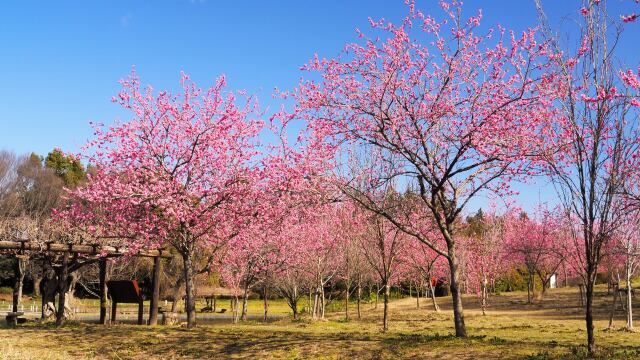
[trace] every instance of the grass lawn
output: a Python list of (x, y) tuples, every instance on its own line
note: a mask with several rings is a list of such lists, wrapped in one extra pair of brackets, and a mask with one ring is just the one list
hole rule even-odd
[[(511, 293), (491, 297), (488, 315), (481, 315), (477, 299), (473, 296), (465, 297), (466, 321), (470, 338), (458, 339), (451, 335), (453, 325), (449, 298), (438, 298), (443, 311), (437, 313), (432, 310), (429, 301), (423, 300), (420, 309), (416, 308), (416, 298), (395, 300), (391, 304), (391, 329), (387, 334), (380, 333), (382, 305), (363, 304), (363, 319), (355, 319), (355, 308), (351, 310), (351, 321), (345, 322), (343, 312), (329, 313), (326, 320), (314, 322), (308, 319), (296, 321), (287, 318), (266, 324), (254, 321), (238, 324), (202, 325), (192, 330), (181, 327), (118, 325), (104, 326), (72, 322), (59, 329), (50, 324), (29, 323), (14, 329), (0, 328), (0, 358), (7, 359), (191, 359), (195, 358), (234, 359), (300, 359), (304, 358), (347, 359), (355, 358), (372, 359), (426, 358), (449, 359), (578, 359), (584, 357), (585, 349), (583, 345), (586, 337), (582, 309), (578, 307), (578, 289), (551, 289), (545, 299), (532, 305), (525, 304), (526, 293)], [(606, 288), (599, 287), (596, 300), (596, 333), (601, 359), (640, 359), (640, 335), (620, 330), (625, 324), (623, 311), (618, 311), (615, 322), (617, 329), (607, 330), (611, 297), (606, 295)], [(271, 312), (283, 314), (288, 310), (282, 300), (270, 303)], [(262, 302), (255, 300), (250, 303), (250, 313), (261, 314)]]

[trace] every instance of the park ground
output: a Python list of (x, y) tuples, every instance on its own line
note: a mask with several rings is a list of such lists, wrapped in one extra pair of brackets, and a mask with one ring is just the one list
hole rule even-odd
[[(106, 326), (71, 321), (59, 329), (51, 324), (31, 322), (14, 329), (0, 327), (0, 358), (5, 359), (246, 359), (507, 359), (580, 359), (585, 357), (585, 336), (583, 311), (579, 306), (578, 290), (574, 288), (550, 289), (544, 299), (532, 305), (526, 305), (526, 293), (505, 293), (491, 297), (487, 315), (482, 316), (476, 296), (465, 296), (465, 313), (469, 336), (466, 340), (452, 337), (452, 317), (449, 298), (438, 298), (442, 311), (437, 313), (432, 309), (430, 301), (422, 299), (420, 309), (416, 308), (416, 299), (405, 298), (392, 300), (390, 331), (381, 334), (382, 303), (375, 308), (373, 303), (363, 305), (362, 320), (355, 319), (355, 309), (351, 310), (351, 321), (345, 321), (344, 312), (331, 312), (324, 321), (313, 321), (304, 318), (295, 322), (289, 316), (266, 324), (254, 321), (237, 324), (221, 323), (202, 325), (190, 330), (180, 326), (138, 326), (121, 324)], [(624, 331), (624, 312), (618, 310), (612, 330), (607, 329), (612, 298), (603, 286), (597, 288), (596, 301), (596, 333), (600, 359), (640, 359), (640, 334)], [(276, 315), (286, 313), (287, 309), (282, 301), (272, 301), (270, 311)], [(250, 312), (257, 316), (261, 310), (261, 301), (251, 302)], [(338, 309), (337, 301), (330, 307)]]

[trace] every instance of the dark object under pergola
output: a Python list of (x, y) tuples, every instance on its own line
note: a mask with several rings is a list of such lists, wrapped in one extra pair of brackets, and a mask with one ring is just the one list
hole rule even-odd
[[(123, 247), (99, 245), (71, 244), (48, 242), (44, 243), (21, 239), (10, 241), (0, 241), (0, 251), (7, 250), (16, 252), (19, 264), (24, 253), (28, 251), (38, 253), (62, 253), (63, 257), (61, 273), (66, 275), (61, 277), (66, 282), (68, 254), (82, 254), (86, 256), (95, 256), (99, 264), (100, 302), (100, 324), (106, 324), (108, 283), (107, 278), (107, 258), (113, 257), (130, 256), (152, 257), (154, 260), (148, 325), (156, 325), (158, 320), (159, 295), (160, 291), (159, 280), (162, 258), (168, 258), (172, 256), (165, 250), (160, 249), (154, 250), (143, 250), (132, 252)], [(112, 298), (113, 305), (112, 310), (115, 312), (117, 302), (134, 302), (139, 304), (138, 324), (142, 324), (142, 296), (137, 284), (133, 285), (131, 281), (127, 281), (129, 285), (122, 284), (114, 285), (119, 282), (112, 281), (114, 287), (109, 292)], [(13, 306), (13, 312), (17, 314), (18, 304), (17, 287), (14, 287)], [(22, 266), (17, 266), (14, 271), (16, 279), (21, 278)], [(137, 293), (137, 297), (133, 298), (133, 293)], [(114, 313), (111, 320), (115, 320)]]

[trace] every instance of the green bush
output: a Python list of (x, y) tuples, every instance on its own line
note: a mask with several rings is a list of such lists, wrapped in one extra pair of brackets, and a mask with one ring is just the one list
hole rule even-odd
[(495, 288), (496, 292), (521, 291), (526, 291), (527, 287), (527, 281), (525, 277), (521, 273), (515, 269), (513, 269), (508, 272), (496, 280)]
[(0, 287), (0, 294), (13, 294), (13, 289), (10, 287)]

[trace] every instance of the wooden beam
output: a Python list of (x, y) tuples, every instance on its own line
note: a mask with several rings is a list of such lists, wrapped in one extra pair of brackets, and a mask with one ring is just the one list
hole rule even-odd
[(157, 325), (158, 319), (158, 313), (160, 282), (160, 278), (161, 260), (159, 257), (155, 257), (154, 262), (152, 278), (152, 295), (150, 300), (149, 321), (149, 325)]
[(14, 250), (60, 252), (66, 252), (82, 254), (90, 254), (95, 255), (104, 254), (114, 256), (122, 256), (126, 255), (133, 256), (172, 258), (168, 251), (160, 249), (156, 250), (143, 250), (135, 252), (131, 252), (125, 247), (120, 247), (101, 245), (71, 244), (49, 242), (44, 243), (26, 240), (20, 240), (18, 241), (0, 241), (0, 250)]

